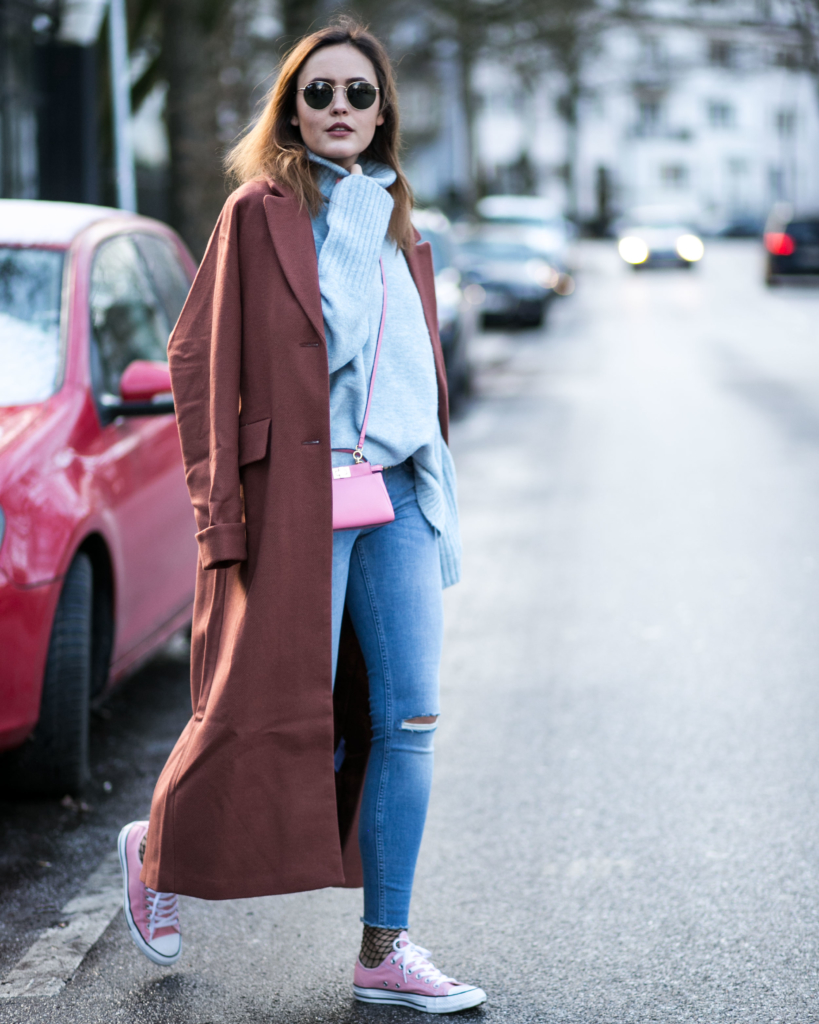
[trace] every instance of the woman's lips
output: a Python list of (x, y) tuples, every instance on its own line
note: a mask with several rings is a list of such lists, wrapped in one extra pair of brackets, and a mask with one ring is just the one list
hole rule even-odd
[(353, 130), (351, 127), (342, 122), (338, 122), (327, 128), (327, 133), (339, 137), (343, 137), (347, 135), (352, 134)]

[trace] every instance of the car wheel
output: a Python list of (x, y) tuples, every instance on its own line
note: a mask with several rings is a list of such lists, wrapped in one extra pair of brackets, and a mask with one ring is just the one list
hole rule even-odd
[(74, 558), (65, 577), (53, 623), (46, 662), (39, 720), (30, 738), (19, 748), (9, 754), (8, 777), (14, 792), (21, 795), (59, 796), (80, 794), (88, 776), (89, 701), (92, 666), (93, 572), (90, 558), (80, 552)]

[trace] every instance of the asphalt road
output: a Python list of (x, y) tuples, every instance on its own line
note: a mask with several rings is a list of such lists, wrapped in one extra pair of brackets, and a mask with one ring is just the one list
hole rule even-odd
[[(714, 243), (697, 270), (633, 273), (620, 264), (609, 242), (582, 245), (577, 293), (558, 305), (546, 332), (480, 340), (479, 395), (454, 431), (465, 549), (464, 582), (446, 594), (447, 626), (434, 794), (413, 897), (413, 934), (448, 972), (486, 988), (490, 1002), (461, 1017), (488, 1022), (809, 1024), (819, 1020), (819, 742), (819, 292), (802, 288), (764, 289), (754, 243)], [(354, 1005), (349, 986), (359, 935), (360, 894), (346, 890), (224, 903), (181, 900), (186, 952), (174, 969), (156, 968), (134, 951), (119, 913), (59, 996), (0, 1001), (0, 1022), (216, 1022), (368, 1024), (419, 1020), (415, 1012)], [(185, 646), (179, 642), (104, 706), (94, 723), (94, 784), (83, 806), (0, 804), (0, 976), (13, 966), (112, 847), (119, 824), (147, 812), (152, 784), (188, 712)]]

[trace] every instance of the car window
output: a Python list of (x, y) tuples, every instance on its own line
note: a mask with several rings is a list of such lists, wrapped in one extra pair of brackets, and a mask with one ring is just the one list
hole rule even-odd
[(814, 244), (819, 243), (819, 222), (815, 221), (794, 221), (789, 224), (786, 230), (788, 234), (792, 236), (796, 242), (807, 244)]
[(170, 325), (174, 326), (179, 316), (190, 289), (191, 281), (186, 270), (180, 260), (176, 249), (170, 240), (156, 235), (134, 234), (134, 240), (145, 261)]
[(0, 247), (0, 405), (5, 407), (40, 402), (51, 396), (58, 383), (61, 359), (60, 316), (64, 254), (60, 251), (31, 248)]
[(463, 243), (460, 248), (463, 253), (474, 258), (486, 260), (518, 262), (535, 258), (539, 255), (536, 251), (525, 245), (489, 240), (476, 239)]
[(167, 360), (167, 344), (170, 331), (168, 317), (153, 288), (145, 267), (132, 238), (122, 235), (103, 243), (96, 252), (92, 268), (90, 296), (91, 334), (91, 374), (95, 393), (118, 395), (120, 376), (128, 364), (136, 359)]
[(421, 241), (430, 243), (432, 253), (434, 273), (437, 275), (441, 271), (452, 264), (452, 256), (446, 239), (437, 232), (428, 230), (420, 230)]

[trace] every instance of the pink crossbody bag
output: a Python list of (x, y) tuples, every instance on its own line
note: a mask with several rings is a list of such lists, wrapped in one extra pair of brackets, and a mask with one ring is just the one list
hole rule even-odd
[(333, 449), (339, 451), (352, 452), (355, 465), (332, 468), (333, 530), (354, 529), (384, 524), (393, 521), (395, 516), (391, 501), (383, 477), (383, 466), (371, 464), (362, 456), (387, 311), (387, 289), (382, 259), (380, 261), (383, 295), (382, 312), (367, 401), (361, 432), (355, 449)]

